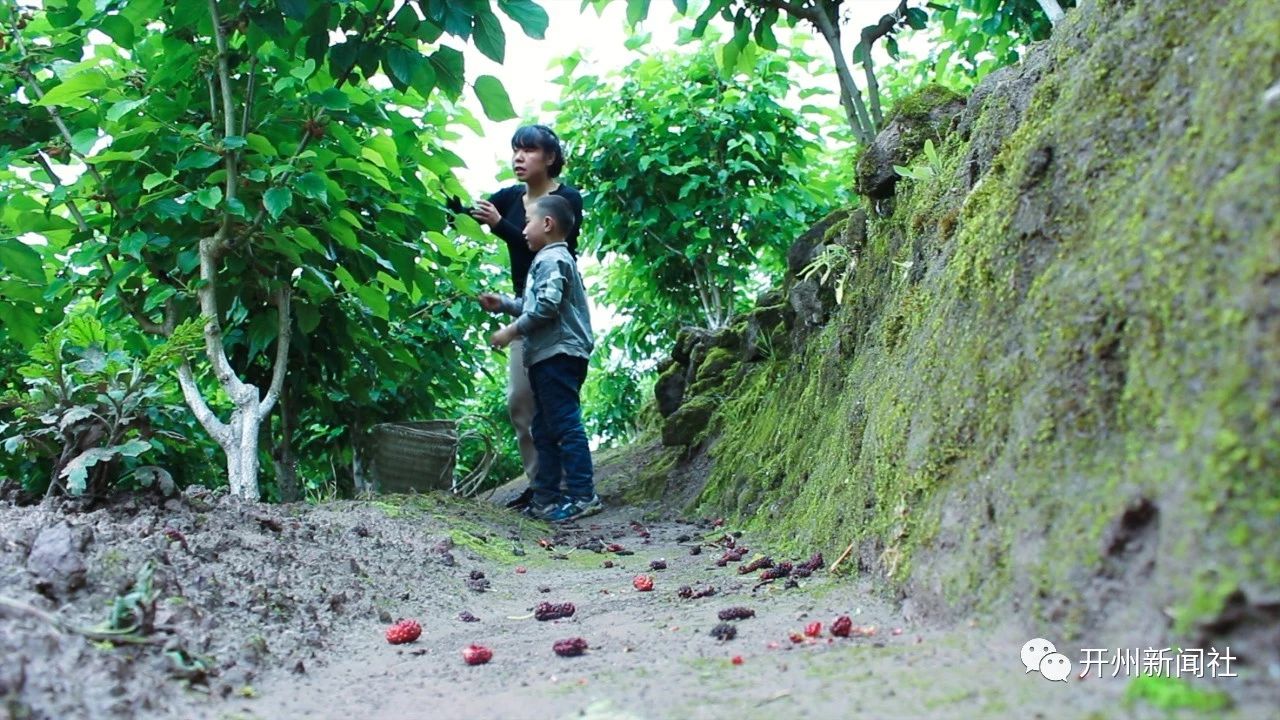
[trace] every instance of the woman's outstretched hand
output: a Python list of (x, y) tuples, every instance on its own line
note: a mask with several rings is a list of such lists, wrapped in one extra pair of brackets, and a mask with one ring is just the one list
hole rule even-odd
[(496, 225), (501, 219), (501, 215), (493, 204), (486, 200), (477, 200), (471, 210), (471, 216), (478, 221), (492, 227)]
[(492, 293), (481, 293), (478, 297), (480, 303), (483, 309), (492, 313), (496, 313), (501, 311), (501, 297)]

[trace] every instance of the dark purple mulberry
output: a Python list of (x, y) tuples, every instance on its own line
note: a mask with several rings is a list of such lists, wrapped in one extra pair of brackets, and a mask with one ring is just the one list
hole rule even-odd
[(713, 627), (710, 632), (711, 636), (718, 640), (725, 641), (731, 640), (735, 638), (737, 633), (736, 627), (727, 623), (721, 623)]
[(718, 615), (719, 619), (723, 621), (748, 619), (755, 616), (755, 611), (749, 608), (743, 607), (730, 607), (719, 611)]
[(774, 566), (774, 562), (771, 557), (764, 556), (738, 567), (738, 574), (747, 574), (758, 570), (770, 568)]
[(540, 621), (546, 621), (559, 619), (569, 617), (575, 613), (576, 609), (572, 603), (566, 603), (556, 604), (548, 602), (544, 602), (536, 606), (534, 613), (535, 618)]

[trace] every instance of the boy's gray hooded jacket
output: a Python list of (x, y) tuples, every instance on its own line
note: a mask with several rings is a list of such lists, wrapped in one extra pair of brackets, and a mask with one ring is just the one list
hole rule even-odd
[(502, 311), (517, 317), (516, 327), (524, 343), (523, 351), (524, 363), (527, 367), (558, 354), (589, 358), (594, 344), (585, 289), (573, 257), (564, 241), (544, 246), (533, 258), (523, 298), (502, 297)]

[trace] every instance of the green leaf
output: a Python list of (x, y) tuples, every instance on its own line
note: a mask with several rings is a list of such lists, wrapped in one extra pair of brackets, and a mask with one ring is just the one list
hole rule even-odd
[(389, 75), (396, 79), (404, 86), (409, 86), (413, 81), (414, 74), (417, 67), (422, 61), (422, 56), (417, 52), (398, 45), (387, 48), (385, 58), (386, 66), (389, 66)]
[(359, 49), (359, 42), (348, 41), (329, 47), (329, 72), (332, 77), (339, 78), (347, 74), (355, 66)]
[(144, 191), (150, 191), (156, 187), (170, 180), (171, 176), (156, 172), (153, 172), (144, 177), (142, 184)]
[(119, 246), (120, 252), (140, 259), (140, 253), (145, 247), (148, 241), (148, 233), (141, 231), (136, 231), (121, 239)]
[(99, 138), (97, 127), (93, 128), (87, 128), (76, 133), (71, 140), (71, 147), (78, 153), (82, 155), (87, 155)]
[(909, 26), (917, 30), (925, 29), (927, 22), (927, 13), (921, 8), (915, 7), (907, 8), (905, 19)]
[(227, 200), (227, 209), (232, 214), (244, 218), (248, 218), (248, 211), (243, 201), (238, 198), (231, 198)]
[(313, 172), (309, 172), (298, 177), (295, 181), (295, 186), (299, 193), (305, 197), (327, 203), (327, 194), (325, 180), (320, 174)]
[(66, 105), (88, 94), (106, 89), (109, 84), (109, 79), (105, 73), (96, 69), (86, 70), (66, 79), (62, 83), (47, 91), (44, 97), (34, 104), (38, 106), (49, 106)]
[(390, 305), (384, 293), (377, 288), (366, 285), (359, 285), (354, 288), (354, 292), (369, 310), (376, 316), (385, 320), (389, 320), (390, 310)]
[(40, 317), (28, 303), (6, 302), (0, 302), (0, 323), (8, 332), (11, 337), (24, 347), (29, 348), (41, 341), (41, 335), (39, 331), (41, 327)]
[(137, 100), (128, 100), (117, 103), (108, 110), (105, 116), (108, 121), (114, 122), (118, 121), (122, 118), (147, 102), (147, 98), (142, 98)]
[(339, 88), (329, 88), (321, 93), (311, 95), (309, 99), (316, 104), (328, 110), (337, 111), (344, 111), (350, 109), (350, 100)]
[(113, 162), (130, 161), (136, 161), (145, 155), (147, 151), (145, 148), (132, 151), (111, 151), (102, 153), (86, 159), (93, 164), (101, 164)]
[(474, 18), (474, 43), (481, 53), (500, 64), (504, 62), (505, 52), (505, 33), (497, 17), (491, 11), (484, 9), (477, 13)]
[(235, 135), (224, 137), (222, 145), (225, 149), (234, 150), (241, 149), (247, 145), (247, 141), (245, 137)]
[(278, 219), (292, 205), (293, 199), (293, 195), (292, 191), (284, 187), (275, 187), (268, 190), (263, 197), (264, 205), (273, 219)]
[(650, 0), (627, 0), (626, 16), (628, 24), (632, 26), (636, 25), (647, 18), (649, 12)]
[(39, 253), (31, 247), (16, 238), (8, 238), (0, 241), (0, 266), (2, 266), (15, 276), (35, 283), (43, 285), (45, 281), (42, 259)]
[(519, 25), (525, 34), (534, 39), (544, 39), (549, 23), (549, 17), (547, 13), (542, 7), (532, 0), (498, 0), (498, 8)]
[(308, 17), (311, 3), (307, 0), (277, 0), (277, 4), (284, 15), (295, 20), (302, 21)]
[(175, 169), (179, 171), (190, 169), (202, 169), (210, 167), (217, 163), (221, 160), (220, 156), (212, 152), (205, 150), (198, 150), (182, 157), (175, 165)]
[(245, 137), (246, 143), (249, 148), (255, 152), (265, 156), (272, 157), (276, 156), (278, 153), (276, 149), (267, 138), (261, 135), (251, 133)]
[(119, 46), (126, 49), (132, 49), (135, 38), (134, 25), (127, 19), (121, 15), (110, 15), (102, 20), (98, 29), (107, 35)]
[(465, 67), (463, 54), (456, 49), (446, 46), (441, 46), (429, 58), (435, 72), (437, 85), (452, 99), (456, 99), (460, 96), (465, 83)]
[(309, 58), (300, 66), (296, 66), (289, 71), (290, 75), (300, 80), (305, 80), (311, 76), (315, 71), (317, 64), (315, 60)]
[(223, 197), (223, 193), (221, 188), (217, 186), (206, 186), (200, 190), (195, 194), (195, 198), (198, 203), (210, 209), (216, 209)]
[(295, 228), (293, 232), (293, 237), (296, 244), (303, 249), (316, 253), (323, 257), (328, 255), (327, 250), (311, 232), (305, 228)]
[(425, 100), (429, 98), (432, 90), (434, 89), (436, 82), (436, 74), (434, 68), (429, 62), (417, 64), (410, 86)]
[(485, 114), (492, 121), (499, 122), (517, 117), (509, 97), (502, 83), (495, 77), (488, 75), (482, 75), (476, 79), (474, 87)]

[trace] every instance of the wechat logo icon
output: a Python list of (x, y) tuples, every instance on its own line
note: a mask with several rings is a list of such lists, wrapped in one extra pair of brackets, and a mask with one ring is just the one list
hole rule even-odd
[(1022, 646), (1020, 656), (1025, 669), (1025, 673), (1037, 672), (1047, 680), (1058, 682), (1065, 682), (1072, 670), (1072, 663), (1066, 656), (1058, 652), (1055, 645), (1051, 642), (1042, 638), (1036, 638), (1029, 641)]

